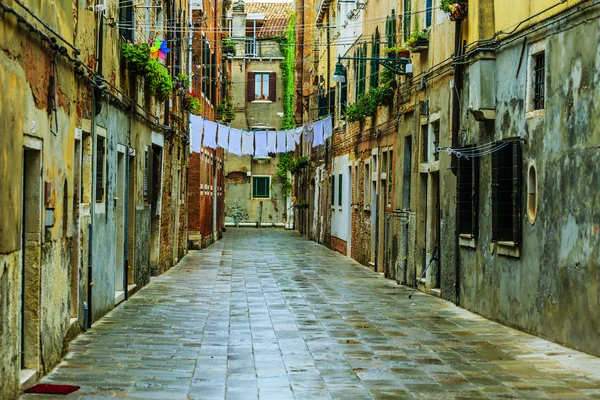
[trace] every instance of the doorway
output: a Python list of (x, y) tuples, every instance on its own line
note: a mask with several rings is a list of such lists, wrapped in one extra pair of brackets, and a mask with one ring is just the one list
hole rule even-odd
[(124, 255), (126, 243), (125, 236), (125, 215), (126, 209), (125, 204), (126, 160), (125, 150), (119, 149), (117, 153), (117, 172), (115, 206), (116, 240), (116, 252), (115, 277), (115, 305), (124, 300), (125, 296), (125, 262)]
[(20, 363), (21, 369), (37, 370), (39, 357), (39, 348), (40, 275), (42, 227), (42, 196), (41, 151), (25, 148), (23, 159), (22, 202), (21, 275), (21, 304), (20, 327)]

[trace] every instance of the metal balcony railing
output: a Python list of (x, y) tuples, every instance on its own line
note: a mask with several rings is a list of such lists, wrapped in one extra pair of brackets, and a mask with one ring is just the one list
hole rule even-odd
[(257, 41), (253, 38), (248, 38), (246, 39), (245, 48), (245, 56), (248, 57), (257, 57), (258, 55), (258, 48)]

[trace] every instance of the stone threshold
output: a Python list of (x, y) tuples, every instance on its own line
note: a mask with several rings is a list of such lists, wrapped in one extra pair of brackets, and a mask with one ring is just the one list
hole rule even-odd
[(19, 373), (20, 385), (20, 390), (23, 391), (27, 390), (33, 386), (37, 383), (37, 377), (36, 372), (35, 370), (25, 369), (21, 369)]

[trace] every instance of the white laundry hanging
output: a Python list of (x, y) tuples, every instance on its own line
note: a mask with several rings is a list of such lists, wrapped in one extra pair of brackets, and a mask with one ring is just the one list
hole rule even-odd
[(219, 124), (218, 129), (217, 146), (223, 148), (227, 150), (228, 146), (229, 136), (230, 127), (225, 125)]
[(326, 140), (331, 137), (332, 137), (332, 118), (333, 117), (329, 116), (323, 120), (323, 139)]
[(286, 131), (278, 131), (277, 134), (277, 153), (282, 153), (286, 152)]
[(318, 120), (320, 121), (316, 121), (313, 125), (314, 134), (313, 143), (313, 147), (319, 146), (324, 144), (323, 135), (323, 120)]
[(267, 132), (265, 131), (256, 131), (255, 134), (255, 149), (254, 156), (257, 157), (268, 157), (267, 142)]
[(300, 144), (301, 140), (301, 136), (303, 131), (303, 127), (302, 126), (295, 128), (295, 130), (293, 132), (293, 136), (295, 144)]
[(231, 128), (229, 134), (229, 142), (228, 153), (238, 155), (236, 156), (241, 156), (241, 141), (242, 131), (238, 129), (235, 129)]
[(242, 134), (242, 155), (254, 155), (254, 131), (243, 131)]
[(191, 130), (191, 143), (192, 151), (198, 153), (201, 151), (202, 134), (203, 130), (204, 121), (202, 117), (194, 115), (190, 115), (190, 119), (192, 127)]
[(204, 124), (204, 130), (203, 147), (211, 148), (212, 149), (216, 149), (217, 145), (216, 140), (217, 127), (217, 123), (207, 120)]
[(308, 143), (312, 143), (313, 139), (313, 125), (311, 124), (305, 124), (303, 127), (304, 138), (304, 142)]
[(295, 149), (295, 145), (296, 145), (294, 137), (295, 130), (288, 130), (284, 132), (286, 132), (286, 136), (287, 144), (286, 149), (289, 153), (289, 151), (294, 151)]
[(267, 152), (270, 153), (276, 153), (277, 151), (277, 132), (273, 130), (267, 132)]

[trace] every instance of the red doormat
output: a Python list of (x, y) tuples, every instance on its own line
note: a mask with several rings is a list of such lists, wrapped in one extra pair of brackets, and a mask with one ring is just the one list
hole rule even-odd
[(46, 394), (50, 394), (67, 395), (76, 391), (80, 389), (80, 386), (67, 385), (49, 384), (38, 384), (26, 390), (25, 389), (25, 393)]

